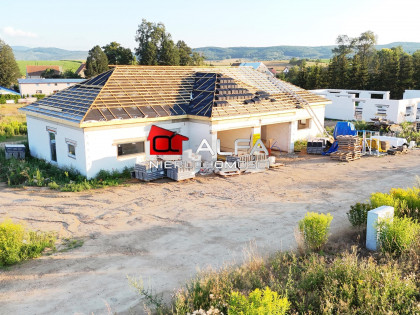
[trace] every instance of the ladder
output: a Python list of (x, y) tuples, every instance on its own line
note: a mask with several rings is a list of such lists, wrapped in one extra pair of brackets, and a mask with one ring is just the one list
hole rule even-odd
[(269, 76), (268, 79), (282, 91), (291, 95), (305, 108), (315, 123), (318, 129), (323, 135), (327, 137), (331, 137), (321, 122), (311, 106), (308, 101), (307, 101), (297, 93), (291, 88), (288, 85), (288, 84), (278, 79)]

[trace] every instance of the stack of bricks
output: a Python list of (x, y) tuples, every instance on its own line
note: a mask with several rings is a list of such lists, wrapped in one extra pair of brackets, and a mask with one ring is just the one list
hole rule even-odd
[(342, 161), (347, 161), (347, 162), (356, 160), (361, 158), (361, 142), (359, 136), (352, 136), (346, 135), (348, 136), (337, 136), (338, 146), (338, 150), (330, 155), (332, 159)]

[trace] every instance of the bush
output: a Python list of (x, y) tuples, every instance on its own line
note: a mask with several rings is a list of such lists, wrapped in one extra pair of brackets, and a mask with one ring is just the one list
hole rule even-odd
[(372, 208), (377, 208), (377, 207), (385, 205), (394, 207), (396, 217), (402, 217), (407, 216), (412, 218), (418, 220), (420, 219), (420, 215), (419, 211), (420, 207), (420, 187), (414, 187), (412, 188), (403, 189), (399, 188), (393, 188), (388, 194), (376, 192), (371, 195), (370, 201)]
[(297, 140), (299, 141), (295, 141), (294, 146), (294, 150), (295, 152), (299, 152), (303, 150), (307, 147), (307, 141), (305, 140)]
[(290, 304), (286, 298), (280, 298), (277, 292), (273, 292), (270, 288), (266, 287), (264, 291), (262, 291), (258, 288), (251, 292), (248, 298), (239, 292), (232, 292), (229, 302), (228, 311), (228, 315), (238, 315), (242, 314), (253, 315), (282, 315), (286, 313), (290, 306)]
[(382, 251), (393, 255), (400, 256), (404, 252), (410, 249), (417, 240), (419, 236), (420, 229), (420, 225), (415, 221), (410, 218), (400, 218), (396, 217), (392, 220), (394, 221), (386, 220), (380, 223), (379, 224), (378, 240)]
[(356, 204), (350, 207), (350, 211), (348, 213), (347, 211), (347, 216), (352, 226), (359, 227), (366, 226), (367, 222), (367, 212), (372, 209), (373, 209), (371, 205), (368, 203), (356, 203)]
[[(175, 294), (171, 307), (162, 307), (160, 299), (158, 313), (184, 315), (199, 309), (206, 310), (217, 309), (226, 314), (242, 314), (253, 314), (242, 310), (253, 302), (258, 305), (269, 296), (268, 301), (273, 300), (274, 292), (283, 297), (283, 307), (287, 300), (289, 314), (415, 314), (418, 309), (420, 287), (414, 273), (418, 272), (418, 258), (407, 255), (404, 264), (387, 256), (377, 261), (370, 257), (359, 257), (355, 248), (352, 252), (320, 254), (316, 253), (298, 256), (292, 253), (278, 253), (265, 261), (260, 259), (257, 263), (247, 263), (237, 266), (227, 266), (218, 271), (210, 270), (202, 273)], [(242, 294), (255, 291), (260, 292), (253, 297), (247, 298)], [(271, 290), (270, 294), (262, 296), (262, 290), (267, 287)], [(148, 292), (149, 300), (155, 300)]]
[(101, 188), (109, 186), (117, 186), (123, 183), (124, 180), (130, 178), (130, 169), (126, 168), (121, 172), (115, 170), (111, 172), (101, 170), (96, 178), (88, 180), (73, 169), (61, 169), (45, 161), (30, 156), (27, 144), (26, 160), (5, 159), (4, 149), (0, 148), (0, 180), (6, 181), (9, 186), (28, 186), (49, 187), (57, 190), (73, 192), (78, 192), (91, 189)]
[(306, 217), (299, 222), (299, 229), (302, 234), (306, 246), (312, 250), (320, 250), (326, 243), (328, 239), (329, 233), (329, 229), (331, 222), (333, 218), (330, 214), (320, 214), (312, 212), (308, 212), (305, 216)]
[(54, 248), (54, 246), (56, 239), (54, 235), (50, 233), (27, 231), (25, 229), (21, 224), (14, 224), (10, 219), (0, 223), (0, 266), (4, 266), (14, 264), (21, 261), (40, 256), (43, 251), (47, 248)]

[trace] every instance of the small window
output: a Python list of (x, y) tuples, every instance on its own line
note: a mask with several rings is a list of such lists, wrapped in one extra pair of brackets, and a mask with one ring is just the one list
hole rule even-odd
[(59, 84), (55, 83), (55, 87), (56, 86)]
[(384, 95), (382, 94), (378, 94), (372, 93), (371, 95), (371, 99), (383, 99)]
[(123, 144), (118, 144), (118, 156), (122, 156), (136, 154), (140, 154), (145, 153), (145, 145), (144, 141), (140, 141), (142, 142), (127, 143)]
[(73, 144), (68, 143), (67, 146), (68, 144), (68, 155), (69, 157), (76, 158), (76, 156), (75, 145)]
[(309, 128), (310, 120), (311, 119), (303, 119), (298, 121), (298, 130), (304, 129), (308, 129)]
[(355, 92), (348, 92), (348, 94), (352, 95), (352, 94), (356, 97), (354, 98), (359, 98), (360, 94)]
[(36, 90), (36, 94), (42, 94), (42, 90)]

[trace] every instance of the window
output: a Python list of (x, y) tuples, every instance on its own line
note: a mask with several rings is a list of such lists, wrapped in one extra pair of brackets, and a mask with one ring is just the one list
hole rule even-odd
[(378, 94), (372, 93), (371, 95), (371, 99), (383, 99), (384, 95), (382, 94)]
[(143, 141), (139, 141), (141, 142), (126, 143), (122, 144), (118, 144), (118, 156), (123, 156), (127, 155), (140, 154), (145, 153), (145, 142)]
[(68, 156), (74, 158), (76, 157), (75, 146), (72, 144), (68, 143), (67, 146), (68, 144)]
[(56, 86), (59, 84), (55, 83), (55, 87)]
[(308, 129), (310, 126), (310, 119), (303, 119), (298, 121), (298, 130), (304, 129)]
[(56, 144), (56, 134), (53, 132), (49, 132), (49, 141), (50, 145), (51, 159), (52, 161), (57, 162)]
[(352, 94), (356, 97), (354, 98), (359, 98), (360, 94), (355, 92), (348, 92), (348, 94), (352, 95)]
[(42, 90), (36, 90), (36, 94), (42, 94)]

